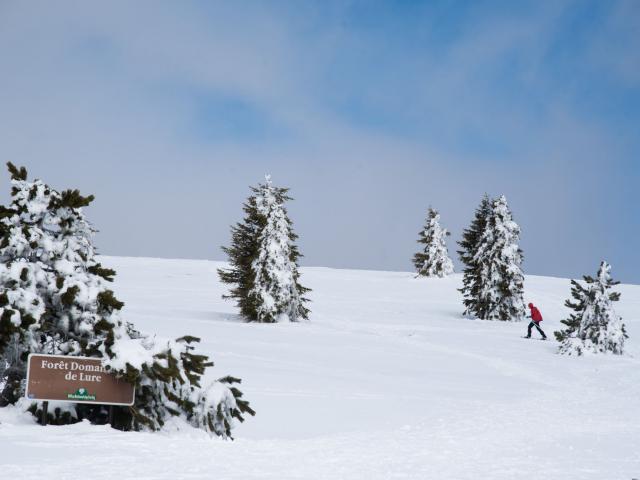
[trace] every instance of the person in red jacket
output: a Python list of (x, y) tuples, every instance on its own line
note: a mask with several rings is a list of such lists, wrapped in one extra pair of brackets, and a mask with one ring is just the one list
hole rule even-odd
[(535, 327), (541, 335), (543, 340), (546, 340), (547, 337), (539, 325), (541, 321), (543, 321), (542, 315), (537, 307), (532, 304), (534, 303), (529, 303), (528, 306), (530, 310), (530, 315), (531, 321), (528, 326), (528, 333), (526, 338), (531, 338), (531, 332), (533, 327)]

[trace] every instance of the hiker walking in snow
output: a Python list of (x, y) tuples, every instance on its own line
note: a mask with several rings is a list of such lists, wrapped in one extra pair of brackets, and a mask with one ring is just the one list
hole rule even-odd
[(530, 315), (531, 321), (528, 326), (528, 333), (526, 338), (531, 338), (531, 332), (533, 327), (535, 327), (541, 335), (543, 340), (546, 340), (546, 336), (542, 329), (540, 328), (539, 324), (543, 319), (541, 314), (537, 307), (532, 304), (534, 303), (529, 303), (528, 306), (530, 310)]

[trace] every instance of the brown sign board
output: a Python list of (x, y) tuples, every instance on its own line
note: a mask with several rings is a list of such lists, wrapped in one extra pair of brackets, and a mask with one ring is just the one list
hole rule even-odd
[(135, 390), (133, 386), (112, 374), (107, 372), (100, 358), (79, 357), (59, 355), (29, 354), (28, 363), (26, 397), (33, 400), (60, 401), (79, 403), (115, 405), (133, 405)]

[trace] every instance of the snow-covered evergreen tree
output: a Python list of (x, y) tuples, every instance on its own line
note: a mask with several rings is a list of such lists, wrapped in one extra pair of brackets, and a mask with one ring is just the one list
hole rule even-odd
[(566, 300), (565, 305), (574, 311), (569, 318), (561, 321), (567, 327), (563, 330), (555, 332), (556, 339), (561, 342), (559, 353), (565, 354), (602, 353), (610, 352), (616, 354), (622, 354), (624, 350), (624, 341), (628, 338), (622, 319), (614, 311), (613, 302), (618, 301), (621, 293), (609, 291), (611, 288), (619, 283), (612, 280), (610, 274), (611, 267), (608, 263), (602, 261), (596, 277), (584, 276), (585, 286), (573, 279), (571, 292), (574, 300)]
[(514, 222), (505, 197), (502, 196), (492, 202), (488, 211), (482, 203), (474, 226), (484, 227), (478, 230), (479, 235), (473, 237), (470, 276), (463, 288), (463, 293), (467, 294), (465, 301), (467, 312), (481, 319), (490, 320), (521, 320), (525, 315), (525, 307), (523, 297), (524, 276), (521, 269), (522, 259), (522, 252), (518, 246), (520, 229), (518, 225)]
[(463, 296), (463, 302), (465, 309), (464, 316), (478, 316), (478, 297), (482, 286), (481, 267), (476, 261), (476, 255), (481, 238), (485, 230), (487, 224), (487, 220), (491, 212), (492, 201), (487, 194), (485, 194), (475, 212), (474, 218), (468, 228), (463, 231), (462, 239), (458, 243), (461, 249), (457, 251), (460, 259), (464, 266), (463, 271), (463, 286), (460, 290)]
[(440, 225), (440, 214), (435, 210), (429, 207), (425, 227), (419, 233), (418, 243), (422, 245), (422, 250), (414, 255), (413, 261), (418, 275), (428, 277), (444, 277), (453, 273), (453, 264), (449, 256), (446, 244), (446, 237), (451, 234)]
[(301, 256), (295, 243), (297, 236), (294, 232), (284, 204), (290, 198), (287, 194), (288, 189), (273, 186), (268, 175), (264, 184), (252, 188), (253, 193), (244, 205), (245, 217), (243, 221), (232, 228), (232, 246), (222, 248), (228, 256), (232, 268), (219, 270), (219, 275), (222, 282), (234, 285), (227, 297), (236, 299), (242, 315), (249, 321), (269, 323), (307, 319), (309, 311), (305, 304), (309, 301), (303, 295), (310, 290), (300, 284), (297, 260)]
[[(171, 416), (179, 416), (194, 425), (224, 437), (230, 436), (234, 418), (242, 420), (242, 413), (254, 413), (232, 384), (240, 381), (229, 376), (204, 389), (198, 383), (206, 368), (212, 364), (207, 357), (193, 353), (193, 345), (199, 339), (187, 336), (176, 340), (162, 340), (141, 334), (121, 319), (122, 304), (107, 287), (116, 272), (102, 267), (97, 261), (92, 239), (94, 231), (81, 210), (93, 200), (92, 196), (84, 197), (76, 190), (56, 191), (39, 180), (27, 181), (27, 171), (8, 164), (12, 179), (12, 200), (9, 207), (0, 209), (0, 358), (13, 374), (11, 381), (6, 381), (3, 396), (6, 403), (14, 403), (21, 395), (25, 364), (29, 353), (61, 354), (102, 358), (106, 368), (137, 387), (134, 407), (116, 409), (114, 425), (123, 429), (159, 429)], [(80, 416), (97, 423), (104, 423), (107, 414), (100, 405), (71, 404), (69, 408), (49, 411), (50, 423), (72, 423)], [(40, 404), (34, 403), (29, 409), (39, 416)]]
[(249, 321), (257, 321), (257, 306), (254, 300), (249, 295), (254, 283), (255, 275), (253, 268), (253, 263), (258, 253), (258, 239), (261, 231), (264, 227), (265, 221), (264, 217), (259, 214), (256, 202), (256, 198), (259, 188), (250, 187), (253, 193), (242, 207), (245, 215), (242, 221), (231, 227), (231, 246), (221, 248), (228, 257), (230, 268), (226, 269), (218, 269), (218, 274), (221, 281), (232, 286), (228, 294), (223, 296), (224, 299), (235, 299), (241, 315)]
[(521, 267), (523, 256), (518, 244), (520, 229), (514, 220), (504, 195), (493, 201), (490, 215), (487, 219), (487, 225), (480, 238), (475, 257), (475, 261), (480, 271), (480, 289), (477, 299), (477, 310), (478, 318), (490, 320), (518, 321), (525, 317), (524, 290), (524, 277)]

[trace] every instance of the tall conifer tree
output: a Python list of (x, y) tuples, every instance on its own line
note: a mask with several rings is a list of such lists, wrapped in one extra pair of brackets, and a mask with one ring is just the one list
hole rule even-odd
[(418, 276), (433, 277), (444, 277), (453, 273), (453, 264), (449, 256), (446, 244), (446, 237), (451, 234), (440, 225), (440, 214), (435, 210), (429, 207), (425, 226), (419, 233), (418, 243), (422, 245), (422, 250), (414, 255), (413, 260)]
[(296, 321), (308, 318), (309, 311), (305, 304), (309, 301), (304, 295), (310, 290), (299, 283), (298, 261), (300, 254), (295, 242), (297, 236), (294, 232), (284, 204), (291, 199), (287, 194), (288, 189), (273, 186), (270, 177), (266, 176), (266, 182), (251, 188), (252, 194), (244, 205), (245, 219), (232, 227), (232, 242), (230, 247), (223, 247), (223, 251), (228, 255), (231, 268), (218, 270), (221, 282), (233, 285), (227, 298), (235, 299), (242, 315), (248, 320), (265, 323), (271, 323), (283, 321)]
[(520, 228), (514, 220), (504, 195), (493, 201), (484, 231), (480, 237), (475, 254), (474, 260), (479, 269), (479, 290), (476, 299), (476, 313), (478, 318), (489, 320), (518, 321), (525, 317), (524, 290), (524, 277), (521, 267), (523, 259), (522, 252), (518, 245), (519, 241)]
[(485, 230), (487, 224), (487, 220), (491, 212), (491, 206), (492, 202), (488, 195), (485, 194), (475, 212), (474, 218), (468, 228), (463, 231), (462, 239), (458, 243), (461, 249), (457, 251), (460, 259), (464, 266), (463, 271), (463, 286), (460, 290), (463, 296), (463, 303), (465, 308), (464, 315), (469, 316), (479, 316), (479, 312), (478, 297), (482, 286), (481, 279), (481, 269), (476, 260), (476, 255), (481, 238)]
[(569, 318), (561, 321), (567, 328), (555, 332), (556, 339), (561, 342), (559, 353), (566, 354), (601, 353), (610, 352), (616, 354), (623, 354), (625, 340), (628, 336), (621, 318), (614, 312), (613, 303), (619, 300), (620, 293), (610, 291), (612, 287), (620, 283), (611, 279), (610, 272), (610, 265), (602, 261), (596, 277), (584, 276), (584, 286), (575, 280), (571, 281), (572, 287), (571, 292), (573, 300), (566, 300), (565, 305), (573, 311)]
[(513, 219), (504, 195), (492, 201), (485, 195), (469, 228), (464, 231), (462, 241), (458, 243), (463, 249), (458, 252), (462, 261), (465, 265), (462, 290), (465, 314), (488, 320), (521, 320), (525, 314), (523, 295), (524, 276), (521, 269), (522, 259), (522, 252), (518, 246), (520, 229)]

